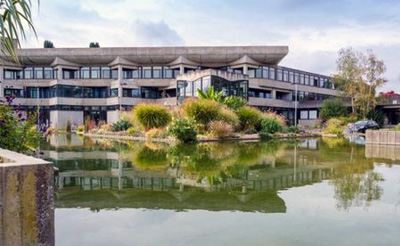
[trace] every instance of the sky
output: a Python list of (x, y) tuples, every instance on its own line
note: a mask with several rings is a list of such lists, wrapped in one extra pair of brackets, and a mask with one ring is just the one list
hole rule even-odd
[(175, 46), (254, 45), (289, 45), (289, 53), (280, 65), (332, 76), (336, 71), (337, 52), (342, 48), (352, 47), (359, 51), (365, 52), (370, 49), (385, 62), (387, 69), (385, 76), (388, 82), (380, 91), (394, 90), (400, 93), (400, 0), (240, 0), (111, 0), (40, 0), (40, 7), (34, 5), (34, 22), (39, 36), (29, 35), (23, 45), (25, 47), (43, 47), (43, 40), (51, 40), (56, 47), (88, 47), (90, 42), (99, 42), (101, 47), (138, 46)]

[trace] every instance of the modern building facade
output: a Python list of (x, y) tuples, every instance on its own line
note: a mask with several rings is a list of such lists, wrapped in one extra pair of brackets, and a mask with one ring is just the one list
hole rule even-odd
[(15, 96), (14, 104), (19, 105), (21, 110), (27, 111), (40, 109), (42, 119), (55, 127), (64, 128), (68, 120), (75, 125), (83, 124), (85, 118), (89, 117), (97, 122), (102, 121), (113, 123), (118, 120), (122, 111), (129, 110), (139, 103), (157, 103), (168, 106), (179, 105), (186, 97), (195, 97), (198, 89), (206, 90), (211, 86), (227, 95), (243, 96), (252, 105), (264, 110), (273, 110), (284, 115), (292, 125), (297, 118), (299, 125), (314, 125), (318, 117), (318, 109), (324, 99), (339, 95), (329, 77), (279, 66), (289, 50), (287, 46), (230, 46), (228, 47), (191, 47), (87, 48), (69, 48), (23, 49), (17, 51), (21, 61), (18, 65), (3, 57), (0, 66), (0, 98)]

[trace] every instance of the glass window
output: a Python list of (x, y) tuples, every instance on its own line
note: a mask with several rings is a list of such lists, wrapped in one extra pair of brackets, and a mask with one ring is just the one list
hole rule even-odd
[(114, 79), (118, 79), (118, 69), (113, 69), (111, 72), (111, 78)]
[(172, 70), (168, 67), (167, 67), (162, 68), (164, 69), (164, 73), (163, 77), (166, 78), (173, 78), (173, 70)]
[(262, 73), (262, 77), (264, 78), (268, 78), (268, 67), (263, 67)]
[(309, 113), (309, 119), (317, 119), (317, 110), (310, 110)]
[(180, 70), (178, 69), (174, 69), (174, 78), (176, 78), (179, 74), (180, 76)]
[(310, 75), (305, 75), (305, 85), (310, 85), (309, 76)]
[(308, 119), (308, 111), (304, 110), (300, 111), (300, 119)]
[(143, 78), (152, 78), (152, 72), (151, 67), (143, 67)]
[(10, 70), (5, 70), (4, 73), (4, 78), (7, 79), (14, 79), (14, 71)]
[(255, 76), (255, 69), (251, 68), (249, 68), (248, 71), (248, 75), (250, 78), (254, 78)]
[(282, 70), (278, 69), (277, 70), (277, 80), (282, 81), (283, 79), (283, 74)]
[(263, 71), (262, 67), (259, 67), (256, 71), (256, 78), (262, 78), (263, 77), (262, 74), (263, 76)]
[(162, 68), (160, 67), (153, 67), (153, 78), (162, 78)]
[(110, 79), (111, 77), (111, 71), (110, 67), (101, 67), (101, 78), (106, 79)]
[(276, 79), (275, 72), (275, 68), (269, 68), (269, 79), (274, 80)]
[(299, 73), (294, 73), (294, 83), (298, 84), (300, 82)]
[(110, 91), (110, 97), (118, 97), (118, 88), (112, 88)]
[(24, 71), (24, 78), (27, 79), (33, 79), (33, 68), (25, 68)]
[(91, 67), (91, 78), (94, 79), (99, 79), (100, 77), (100, 67)]
[(305, 84), (305, 75), (304, 74), (300, 74), (300, 84)]
[(288, 79), (289, 75), (289, 72), (287, 71), (283, 71), (283, 81), (288, 82), (289, 78)]
[(241, 69), (233, 69), (233, 73), (242, 74), (243, 73), (243, 69), (239, 68)]
[(211, 85), (210, 80), (211, 82), (211, 78), (209, 77), (206, 77), (202, 78), (202, 91), (207, 92), (209, 89)]
[(289, 72), (289, 82), (294, 83), (294, 73), (293, 72)]
[(36, 68), (34, 69), (35, 73), (35, 79), (43, 79), (43, 68)]
[(198, 96), (198, 92), (196, 91), (201, 90), (201, 79), (199, 79), (193, 82), (193, 84), (194, 96), (196, 97)]
[(44, 78), (47, 79), (53, 79), (54, 70), (50, 67), (45, 67), (44, 70)]
[(82, 67), (80, 70), (80, 78), (85, 79), (90, 79), (90, 67)]

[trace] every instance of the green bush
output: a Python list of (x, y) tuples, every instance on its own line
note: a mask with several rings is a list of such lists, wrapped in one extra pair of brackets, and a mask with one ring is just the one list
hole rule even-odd
[(400, 122), (399, 124), (395, 126), (394, 130), (396, 131), (400, 131)]
[(84, 126), (80, 125), (82, 126), (78, 126), (77, 129), (78, 132), (84, 132)]
[(128, 135), (133, 136), (138, 132), (137, 128), (135, 127), (129, 127), (127, 130)]
[(224, 104), (229, 108), (235, 110), (236, 110), (246, 105), (247, 103), (247, 101), (241, 97), (235, 96), (228, 96), (223, 100), (223, 104)]
[(183, 108), (186, 115), (186, 116), (194, 120), (198, 123), (200, 124), (207, 125), (212, 121), (213, 121), (217, 120), (221, 110), (221, 104), (215, 101), (208, 99), (187, 99), (184, 101)]
[(347, 109), (342, 100), (338, 99), (328, 99), (324, 101), (320, 110), (320, 118), (326, 120), (343, 116), (347, 116), (348, 112), (347, 113)]
[(233, 126), (226, 122), (222, 121), (214, 121), (209, 124), (209, 135), (214, 137), (221, 138), (226, 138), (231, 136), (234, 130)]
[(218, 120), (221, 121), (223, 121), (230, 124), (231, 125), (235, 128), (237, 128), (239, 125), (239, 119), (236, 113), (228, 108), (224, 107), (222, 107), (220, 112), (218, 116)]
[(381, 128), (384, 125), (385, 115), (383, 111), (374, 109), (367, 113), (367, 119), (369, 119), (374, 120)]
[(177, 119), (173, 120), (168, 128), (168, 130), (172, 136), (173, 136), (181, 142), (186, 143), (190, 143), (197, 142), (197, 136), (196, 123), (192, 120), (184, 118), (179, 118), (181, 119)]
[(300, 133), (301, 130), (300, 127), (296, 126), (289, 126), (285, 128), (284, 129), (285, 132), (294, 133)]
[(245, 131), (255, 128), (261, 118), (261, 113), (258, 109), (247, 106), (244, 106), (237, 110), (237, 114), (239, 119), (241, 129)]
[(171, 115), (165, 107), (161, 105), (153, 104), (138, 104), (133, 110), (134, 117), (137, 121), (146, 131), (153, 128), (161, 128), (165, 127), (170, 123), (172, 119)]
[(122, 120), (122, 119), (118, 121), (113, 124), (112, 123), (112, 127), (113, 131), (117, 132), (121, 131), (125, 131), (129, 129), (129, 128), (133, 126), (132, 125), (129, 121), (125, 120)]
[(278, 119), (271, 117), (263, 117), (260, 121), (260, 132), (264, 133), (273, 134), (277, 132), (281, 132), (283, 129), (283, 127), (281, 123)]
[(340, 120), (336, 118), (332, 118), (327, 121), (327, 125), (325, 131), (323, 132), (330, 134), (334, 134), (341, 135), (343, 132), (343, 122)]

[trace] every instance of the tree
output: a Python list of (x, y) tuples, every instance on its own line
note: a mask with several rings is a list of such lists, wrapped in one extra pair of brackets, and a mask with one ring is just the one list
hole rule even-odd
[(14, 62), (18, 62), (18, 57), (16, 52), (16, 48), (20, 46), (20, 40), (26, 38), (26, 28), (32, 30), (36, 36), (36, 32), (32, 20), (32, 15), (31, 8), (32, 4), (30, 0), (0, 0), (0, 20), (1, 36), (0, 40), (1, 46), (1, 51), (2, 55), (9, 56)]
[(325, 120), (338, 117), (345, 116), (347, 115), (347, 109), (342, 100), (338, 99), (328, 99), (324, 101), (320, 110), (320, 117)]
[(49, 41), (50, 40), (45, 40), (44, 43), (44, 48), (55, 48), (53, 42)]
[(384, 84), (386, 80), (383, 78), (386, 68), (383, 61), (378, 59), (371, 50), (368, 50), (366, 55), (351, 48), (346, 49), (341, 49), (339, 52), (339, 57), (337, 61), (337, 73), (333, 77), (333, 81), (343, 93), (345, 97), (349, 97), (351, 99), (352, 113), (356, 113), (356, 109), (364, 118), (377, 104), (377, 100), (375, 96), (376, 90)]
[(91, 42), (89, 46), (91, 48), (100, 48), (100, 46), (98, 42)]

